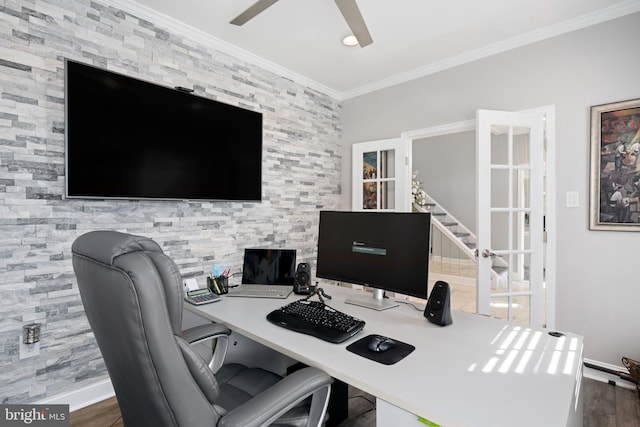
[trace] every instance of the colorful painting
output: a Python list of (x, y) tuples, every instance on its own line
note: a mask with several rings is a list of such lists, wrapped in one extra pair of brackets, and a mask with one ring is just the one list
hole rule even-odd
[(363, 185), (363, 209), (377, 209), (377, 182), (364, 182)]
[(368, 152), (363, 154), (363, 179), (367, 180), (368, 179), (376, 179), (377, 175), (377, 158), (378, 152)]
[(591, 107), (591, 203), (590, 228), (594, 230), (640, 231), (640, 166), (639, 162), (640, 148), (640, 99)]

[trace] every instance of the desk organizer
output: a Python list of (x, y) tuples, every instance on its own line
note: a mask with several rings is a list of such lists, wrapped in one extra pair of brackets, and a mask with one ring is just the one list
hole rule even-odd
[(228, 276), (224, 276), (220, 275), (215, 277), (207, 277), (207, 285), (210, 290), (215, 293), (219, 295), (226, 294), (228, 293)]

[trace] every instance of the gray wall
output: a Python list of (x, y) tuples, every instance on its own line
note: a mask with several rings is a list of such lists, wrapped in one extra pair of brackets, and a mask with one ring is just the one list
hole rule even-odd
[[(336, 209), (340, 199), (340, 103), (324, 94), (224, 54), (134, 16), (93, 1), (39, 2), (19, 0), (2, 3), (0, 14), (0, 242), (0, 403), (30, 402), (77, 389), (108, 377), (85, 317), (72, 270), (70, 256), (71, 243), (79, 235), (92, 229), (115, 229), (153, 237), (178, 264), (184, 275), (197, 277), (202, 286), (213, 260), (239, 268), (244, 246), (288, 247), (298, 249), (299, 259), (313, 261), (319, 208)], [(263, 196), (262, 203), (93, 201), (64, 200), (64, 57), (111, 69), (163, 85), (195, 87), (197, 94), (264, 113)], [(33, 321), (42, 323), (40, 356), (19, 361), (18, 340), (23, 325)]]
[[(634, 48), (640, 38), (640, 13), (628, 16), (517, 49), (343, 102), (343, 206), (347, 206), (350, 199), (350, 145), (355, 142), (395, 137), (405, 131), (473, 119), (477, 109), (520, 110), (548, 105), (556, 105), (557, 205), (557, 327), (585, 335), (585, 357), (619, 365), (621, 356), (640, 357), (640, 342), (638, 336), (640, 289), (637, 268), (639, 234), (632, 232), (589, 231), (588, 227), (589, 209), (589, 182), (590, 106), (640, 97), (639, 71), (640, 59)], [(579, 191), (580, 208), (565, 208), (565, 192)]]
[(412, 154), (412, 171), (418, 171), (417, 180), (421, 183), (424, 190), (439, 203), (446, 201), (443, 205), (445, 209), (455, 217), (470, 230), (475, 233), (476, 225), (475, 221), (476, 185), (475, 132), (462, 132), (458, 133), (426, 138), (413, 141)]

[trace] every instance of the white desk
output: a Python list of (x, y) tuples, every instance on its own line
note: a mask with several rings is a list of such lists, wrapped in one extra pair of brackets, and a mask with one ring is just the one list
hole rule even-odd
[[(186, 309), (207, 319), (225, 324), (231, 329), (257, 342), (308, 365), (318, 367), (334, 377), (376, 396), (378, 400), (377, 424), (381, 426), (426, 425), (417, 421), (417, 415), (445, 427), (498, 426), (582, 426), (582, 395), (581, 390), (583, 341), (581, 336), (569, 333), (560, 338), (552, 337), (544, 330), (535, 330), (491, 318), (454, 311), (452, 325), (442, 327), (429, 323), (421, 312), (406, 304), (381, 312), (343, 303), (346, 297), (360, 291), (328, 285), (321, 286), (334, 298), (326, 301), (330, 306), (366, 321), (364, 330), (344, 343), (333, 344), (271, 324), (265, 318), (269, 312), (301, 297), (294, 294), (287, 300), (223, 297), (222, 301), (198, 307), (185, 304)], [(356, 355), (345, 349), (347, 345), (369, 334), (380, 334), (414, 345), (417, 349), (395, 365), (386, 366)]]

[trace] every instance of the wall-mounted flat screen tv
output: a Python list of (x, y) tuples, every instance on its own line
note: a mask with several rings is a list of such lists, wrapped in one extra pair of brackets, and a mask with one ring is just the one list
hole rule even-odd
[(257, 112), (194, 95), (183, 90), (162, 86), (66, 59), (65, 80), (66, 198), (102, 199), (222, 200), (261, 201), (262, 177), (262, 114)]

